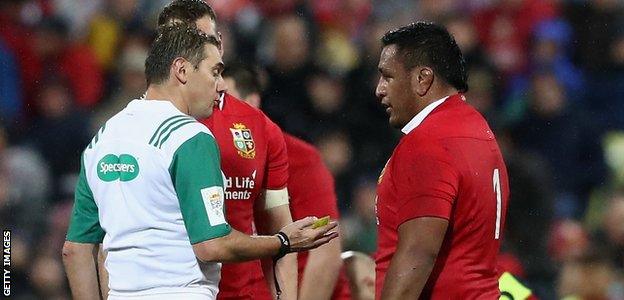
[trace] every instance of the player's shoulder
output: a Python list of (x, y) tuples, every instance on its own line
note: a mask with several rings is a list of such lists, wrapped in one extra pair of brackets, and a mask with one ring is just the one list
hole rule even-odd
[(466, 98), (463, 95), (459, 94), (448, 99), (432, 112), (415, 131), (418, 131), (422, 137), (426, 136), (432, 139), (436, 139), (440, 140), (452, 138), (471, 138), (485, 140), (493, 140), (494, 136), (486, 120), (476, 109), (466, 102)]
[(284, 137), (289, 156), (295, 158), (295, 157), (302, 158), (309, 160), (316, 160), (316, 159), (320, 160), (320, 154), (318, 150), (311, 144), (303, 140), (289, 134), (285, 133)]
[(322, 162), (321, 153), (311, 144), (301, 139), (286, 133), (284, 133), (284, 140), (286, 143), (286, 150), (288, 151), (288, 155), (289, 167), (294, 168), (298, 165), (306, 165), (320, 163)]
[(223, 102), (223, 106), (222, 111), (227, 115), (241, 116), (261, 118), (265, 117), (265, 115), (260, 109), (256, 108), (242, 100), (239, 99), (229, 94), (225, 94)]

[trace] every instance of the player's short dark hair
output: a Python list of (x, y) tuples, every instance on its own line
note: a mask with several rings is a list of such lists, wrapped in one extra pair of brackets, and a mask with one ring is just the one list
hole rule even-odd
[(382, 38), (382, 42), (384, 46), (393, 45), (397, 45), (400, 57), (406, 70), (410, 70), (419, 65), (431, 67), (435, 73), (443, 78), (446, 82), (454, 87), (461, 92), (468, 91), (466, 66), (462, 53), (455, 40), (449, 32), (443, 27), (434, 23), (422, 22), (416, 22), (387, 32)]
[(147, 84), (158, 84), (162, 83), (168, 79), (172, 62), (178, 57), (182, 57), (190, 62), (197, 69), (200, 62), (207, 57), (204, 48), (205, 44), (210, 44), (220, 48), (220, 42), (213, 36), (209, 36), (200, 31), (195, 27), (184, 24), (176, 24), (171, 26), (162, 26), (159, 30), (158, 36), (152, 44), (145, 62), (145, 72)]
[(216, 14), (212, 7), (202, 0), (175, 0), (165, 7), (158, 17), (158, 26), (169, 24), (177, 20), (187, 24), (193, 24), (199, 19), (207, 15), (216, 23)]
[(238, 63), (228, 64), (228, 65), (224, 70), (222, 74), (223, 78), (231, 78), (235, 81), (237, 90), (239, 91), (241, 97), (244, 98), (254, 93), (262, 93), (262, 86), (259, 73), (257, 69), (249, 65)]

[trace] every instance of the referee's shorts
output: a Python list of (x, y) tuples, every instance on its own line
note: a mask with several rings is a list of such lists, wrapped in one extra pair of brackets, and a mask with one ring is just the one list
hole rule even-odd
[(196, 300), (212, 300), (216, 299), (216, 295), (210, 295), (203, 293), (158, 293), (160, 294), (147, 295), (125, 296), (113, 295), (109, 295), (107, 299), (110, 300), (169, 300), (173, 299)]

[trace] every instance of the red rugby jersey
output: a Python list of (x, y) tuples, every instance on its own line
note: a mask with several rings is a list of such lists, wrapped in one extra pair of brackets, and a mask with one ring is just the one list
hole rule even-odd
[[(322, 217), (328, 215), (336, 221), (339, 217), (333, 177), (322, 161), (320, 154), (313, 146), (289, 134), (284, 134), (288, 153), (289, 171), (288, 187), (290, 199), (290, 209), (292, 217), (296, 220), (309, 216)], [(253, 278), (255, 289), (254, 299), (272, 299), (259, 264), (254, 270)], [(339, 276), (332, 299), (350, 299), (348, 283), (343, 269)], [(301, 282), (308, 256), (308, 252), (299, 252), (298, 257), (298, 268), (299, 282)]]
[[(252, 235), (253, 209), (254, 204), (262, 189), (278, 190), (286, 187), (288, 179), (288, 160), (283, 133), (263, 112), (226, 93), (221, 108), (215, 105), (212, 116), (202, 121), (213, 133), (218, 143), (221, 155), (221, 167), (226, 177), (225, 181), (226, 215), (229, 224), (235, 229), (247, 234)], [(259, 261), (239, 263), (224, 263), (222, 267), (218, 299), (251, 299), (250, 276), (250, 271)]]
[(398, 228), (403, 222), (420, 217), (439, 217), (449, 220), (449, 226), (432, 272), (421, 295), (421, 299), (499, 299), (496, 261), (501, 240), (509, 190), (506, 168), (495, 138), (487, 123), (477, 111), (465, 102), (462, 95), (458, 94), (450, 97), (431, 112), (420, 125), (403, 137), (393, 153), (380, 177), (376, 207), (378, 220), (378, 251), (376, 255), (376, 298), (380, 299), (386, 273), (398, 243)]

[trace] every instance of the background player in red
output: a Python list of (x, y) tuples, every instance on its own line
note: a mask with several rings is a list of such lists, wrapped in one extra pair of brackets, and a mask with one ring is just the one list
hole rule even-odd
[(466, 103), (462, 92), (467, 90), (465, 63), (461, 52), (453, 38), (444, 27), (429, 23), (417, 22), (386, 33), (382, 39), (383, 47), (378, 67), (381, 74), (376, 93), (389, 116), (389, 124), (405, 133), (380, 175), (376, 205), (379, 237), (376, 258), (376, 299), (499, 299), (496, 259), (499, 249), (509, 190), (506, 168), (494, 136), (487, 123), (477, 111)]
[[(226, 195), (226, 217), (232, 227), (247, 234), (253, 234), (252, 222), (255, 218), (257, 234), (276, 233), (283, 226), (292, 222), (288, 204), (287, 182), (288, 178), (288, 159), (283, 135), (278, 126), (271, 121), (259, 110), (225, 93), (209, 118), (200, 121), (210, 128), (216, 139), (221, 153), (221, 168), (225, 175)], [(177, 22), (193, 23), (202, 31), (209, 35), (220, 37), (216, 29), (216, 16), (213, 9), (203, 1), (195, 0), (176, 0), (164, 8), (158, 19), (159, 25)], [(250, 270), (260, 265), (258, 261), (223, 264), (218, 299), (252, 299)], [(281, 299), (296, 299), (297, 291), (297, 278), (296, 255), (289, 254), (277, 262), (277, 276), (282, 292)], [(275, 295), (272, 261), (268, 259), (262, 261), (262, 269)]]
[[(329, 215), (331, 219), (337, 220), (339, 216), (333, 178), (329, 171), (323, 163), (319, 153), (313, 146), (291, 135), (284, 133), (288, 153), (289, 169), (288, 183), (290, 198), (290, 208), (293, 218), (310, 215), (321, 217)], [(349, 299), (349, 290), (345, 275), (341, 270), (341, 241), (337, 239), (317, 249), (298, 255), (299, 290), (298, 299), (304, 300), (311, 299)], [(228, 66), (223, 75), (229, 93), (245, 101), (255, 107), (259, 107), (261, 103), (261, 84), (259, 80), (259, 74), (251, 68), (241, 65)], [(252, 276), (255, 289), (254, 299), (272, 299), (259, 269), (255, 269)]]

